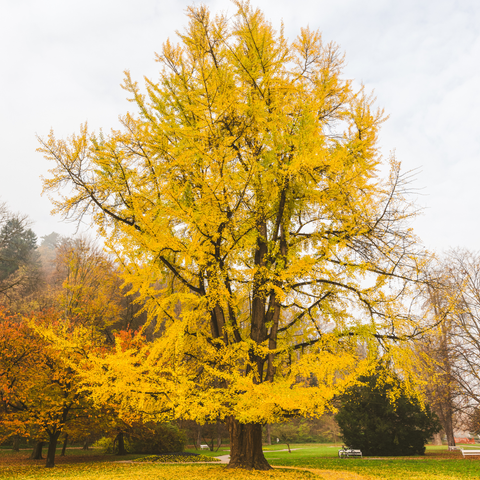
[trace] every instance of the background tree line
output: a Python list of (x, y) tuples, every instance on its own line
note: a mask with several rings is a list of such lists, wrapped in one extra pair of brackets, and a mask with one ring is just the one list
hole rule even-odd
[[(64, 452), (67, 440), (84, 443), (85, 448), (103, 435), (115, 438), (125, 434), (135, 437), (152, 435), (150, 427), (144, 427), (138, 418), (121, 419), (114, 405), (95, 406), (85, 392), (81, 391), (78, 378), (72, 366), (82, 354), (71, 350), (59, 349), (46, 337), (40, 333), (39, 328), (46, 328), (72, 335), (76, 329), (83, 328), (95, 339), (95, 349), (110, 349), (114, 347), (116, 334), (126, 338), (145, 323), (145, 314), (141, 313), (142, 305), (134, 302), (134, 297), (122, 291), (122, 281), (115, 263), (98, 247), (86, 238), (65, 238), (55, 233), (43, 237), (39, 246), (26, 216), (12, 214), (3, 204), (1, 213), (0, 246), (1, 297), (0, 304), (0, 371), (1, 415), (0, 441), (11, 441), (17, 450), (21, 441), (28, 440), (37, 442), (31, 457), (41, 458), (43, 444), (48, 441), (47, 466), (53, 466), (57, 441), (62, 433), (64, 437)], [(153, 333), (146, 329), (146, 336)]]
[[(99, 335), (101, 348), (114, 345), (116, 332), (129, 332), (145, 325), (145, 314), (141, 312), (142, 305), (122, 290), (122, 281), (115, 263), (100, 249), (84, 238), (63, 238), (54, 233), (44, 237), (39, 245), (26, 217), (12, 214), (3, 206), (1, 232), (2, 310), (0, 358), (3, 400), (2, 437), (17, 445), (20, 438), (38, 439), (40, 444), (47, 440), (53, 446), (61, 433), (72, 441), (81, 441), (88, 445), (106, 434), (113, 440), (120, 434), (148, 436), (146, 431), (136, 429), (120, 419), (114, 408), (98, 410), (85, 396), (76, 391), (75, 375), (62, 358), (67, 353), (56, 351), (22, 319), (28, 318), (39, 324), (87, 327)], [(479, 434), (479, 388), (478, 363), (479, 351), (480, 261), (478, 255), (464, 250), (448, 252), (432, 273), (439, 281), (436, 288), (427, 290), (424, 314), (425, 320), (436, 325), (418, 341), (416, 349), (430, 359), (436, 373), (426, 392), (428, 401), (440, 420), (449, 445), (454, 445), (454, 428)], [(317, 419), (298, 418), (264, 427), (264, 442), (269, 443), (279, 440), (283, 443), (327, 442), (340, 440), (340, 433), (333, 414), (329, 414)], [(205, 442), (213, 450), (228, 441), (228, 431), (223, 423), (201, 424), (179, 420), (178, 425), (184, 430), (189, 442), (197, 447)], [(145, 331), (152, 339), (155, 335), (151, 327)]]

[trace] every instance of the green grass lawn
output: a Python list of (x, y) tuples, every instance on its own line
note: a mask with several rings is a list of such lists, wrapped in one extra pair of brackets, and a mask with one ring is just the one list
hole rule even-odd
[[(285, 444), (278, 444), (264, 447), (265, 456), (272, 466), (291, 466), (327, 470), (349, 471), (375, 478), (393, 480), (405, 479), (410, 480), (421, 480), (426, 479), (447, 480), (480, 479), (480, 457), (464, 459), (460, 452), (448, 452), (447, 446), (427, 446), (426, 456), (398, 457), (381, 457), (339, 459), (337, 454), (342, 445), (296, 444), (291, 445), (292, 453), (288, 452)], [(215, 456), (224, 455), (229, 453), (228, 447), (221, 447), (217, 452), (202, 451), (204, 455)], [(473, 446), (466, 446), (466, 448), (473, 448)]]
[(268, 450), (265, 454), (271, 465), (294, 466), (328, 470), (352, 471), (362, 475), (391, 480), (406, 479), (412, 480), (435, 479), (445, 479), (459, 480), (480, 478), (480, 457), (464, 459), (460, 452), (448, 452), (446, 446), (439, 447), (429, 446), (425, 456), (399, 457), (377, 457), (338, 459), (338, 452), (339, 446), (315, 445), (295, 445), (291, 448), (300, 448), (291, 453), (278, 451), (279, 447), (275, 446), (272, 450)]
[[(12, 451), (11, 447), (4, 447), (0, 447), (0, 457), (5, 456), (23, 456), (30, 455), (34, 447), (21, 447), (19, 452)], [(101, 454), (102, 451), (98, 449), (94, 449), (90, 446), (88, 450), (84, 450), (80, 447), (74, 447), (72, 448), (67, 448), (66, 455), (91, 455), (93, 456)], [(56, 448), (56, 455), (59, 456), (62, 450), (61, 446)], [(47, 450), (48, 446), (43, 447), (43, 454), (45, 457)]]
[[(79, 448), (66, 449), (68, 460), (76, 463), (63, 464), (61, 457), (57, 457), (58, 463), (54, 469), (44, 469), (44, 460), (34, 461), (28, 460), (29, 450), (14, 452), (3, 447), (0, 451), (0, 480), (23, 479), (59, 479), (112, 480), (119, 479), (142, 480), (154, 479), (159, 480), (222, 480), (275, 478), (288, 480), (303, 479), (322, 479), (318, 472), (280, 471), (276, 469), (272, 473), (258, 472), (248, 472), (227, 470), (222, 465), (172, 465), (129, 463), (118, 463), (118, 461), (133, 460), (144, 455), (129, 455), (122, 457), (101, 455), (101, 451), (93, 449), (85, 451)], [(377, 457), (338, 459), (339, 445), (302, 444), (291, 445), (292, 453), (285, 451), (286, 445), (279, 444), (264, 447), (265, 455), (272, 466), (287, 466), (320, 470), (357, 473), (367, 479), (410, 480), (463, 480), (480, 478), (480, 457), (463, 459), (460, 452), (448, 452), (446, 447), (427, 447), (427, 454), (423, 456), (401, 457)], [(226, 445), (215, 452), (188, 450), (210, 456), (227, 455), (230, 449)], [(339, 474), (338, 478), (348, 479), (348, 473)], [(323, 478), (336, 478), (330, 475)]]

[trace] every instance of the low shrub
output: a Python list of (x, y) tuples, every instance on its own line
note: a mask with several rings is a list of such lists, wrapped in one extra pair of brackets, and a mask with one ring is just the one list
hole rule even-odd
[[(114, 439), (109, 437), (103, 437), (96, 441), (91, 447), (96, 448), (102, 449), (102, 453), (109, 454), (113, 454), (117, 453), (114, 446)], [(128, 452), (132, 452), (132, 446), (128, 438), (124, 438), (125, 448)]]
[(216, 458), (203, 455), (167, 455), (152, 455), (144, 457), (140, 459), (134, 460), (137, 462), (148, 462), (171, 463), (185, 463), (208, 462), (219, 462), (220, 460)]
[(130, 442), (131, 453), (144, 453), (159, 454), (173, 452), (183, 452), (186, 442), (186, 436), (183, 431), (173, 424), (165, 423), (159, 424), (149, 423), (133, 429), (128, 434), (128, 438)]
[(424, 454), (426, 444), (429, 438), (441, 428), (437, 417), (430, 409), (427, 404), (423, 409), (417, 399), (409, 397), (404, 392), (398, 395), (395, 402), (391, 401), (393, 388), (399, 391), (405, 390), (402, 381), (391, 371), (388, 376), (379, 369), (377, 373), (371, 376), (360, 378), (361, 384), (350, 388), (340, 399), (340, 404), (336, 418), (346, 445), (352, 448), (361, 449), (364, 455), (379, 455), (398, 456)]

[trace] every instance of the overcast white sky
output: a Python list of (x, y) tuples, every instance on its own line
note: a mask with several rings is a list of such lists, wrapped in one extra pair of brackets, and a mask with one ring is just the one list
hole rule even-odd
[[(425, 211), (412, 225), (428, 249), (440, 251), (454, 246), (480, 250), (480, 204), (478, 183), (480, 178), (480, 4), (477, 0), (289, 0), (258, 0), (252, 5), (260, 7), (276, 27), (283, 19), (287, 36), (292, 40), (305, 25), (323, 32), (324, 41), (335, 41), (346, 54), (345, 76), (375, 91), (377, 102), (391, 116), (382, 129), (381, 144), (385, 157), (394, 149), (405, 170), (419, 169), (414, 186), (423, 192), (418, 201)], [(0, 200), (6, 201), (12, 210), (28, 214), (34, 222), (33, 228), (39, 237), (55, 231), (65, 235), (73, 234), (76, 227), (50, 215), (51, 206), (47, 197), (41, 197), (41, 175), (46, 175), (49, 165), (36, 150), (35, 134), (46, 136), (52, 127), (59, 138), (78, 131), (79, 124), (87, 120), (92, 129), (117, 127), (117, 116), (132, 108), (120, 86), (124, 69), (130, 69), (134, 78), (141, 81), (143, 76), (156, 77), (157, 65), (154, 61), (154, 51), (160, 51), (163, 42), (186, 24), (184, 10), (192, 1), (137, 0), (0, 0)], [(227, 0), (206, 0), (212, 11), (226, 10), (233, 13), (236, 7)]]

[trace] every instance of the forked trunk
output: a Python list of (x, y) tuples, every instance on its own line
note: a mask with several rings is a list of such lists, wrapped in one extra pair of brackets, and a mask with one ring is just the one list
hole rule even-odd
[(50, 468), (54, 467), (55, 458), (57, 442), (61, 432), (59, 431), (53, 434), (49, 434), (49, 441), (46, 462), (46, 468)]
[(226, 422), (229, 430), (230, 442), (230, 461), (227, 468), (240, 468), (252, 470), (270, 470), (271, 468), (263, 454), (262, 445), (262, 425), (253, 423), (242, 424), (232, 417), (227, 417)]

